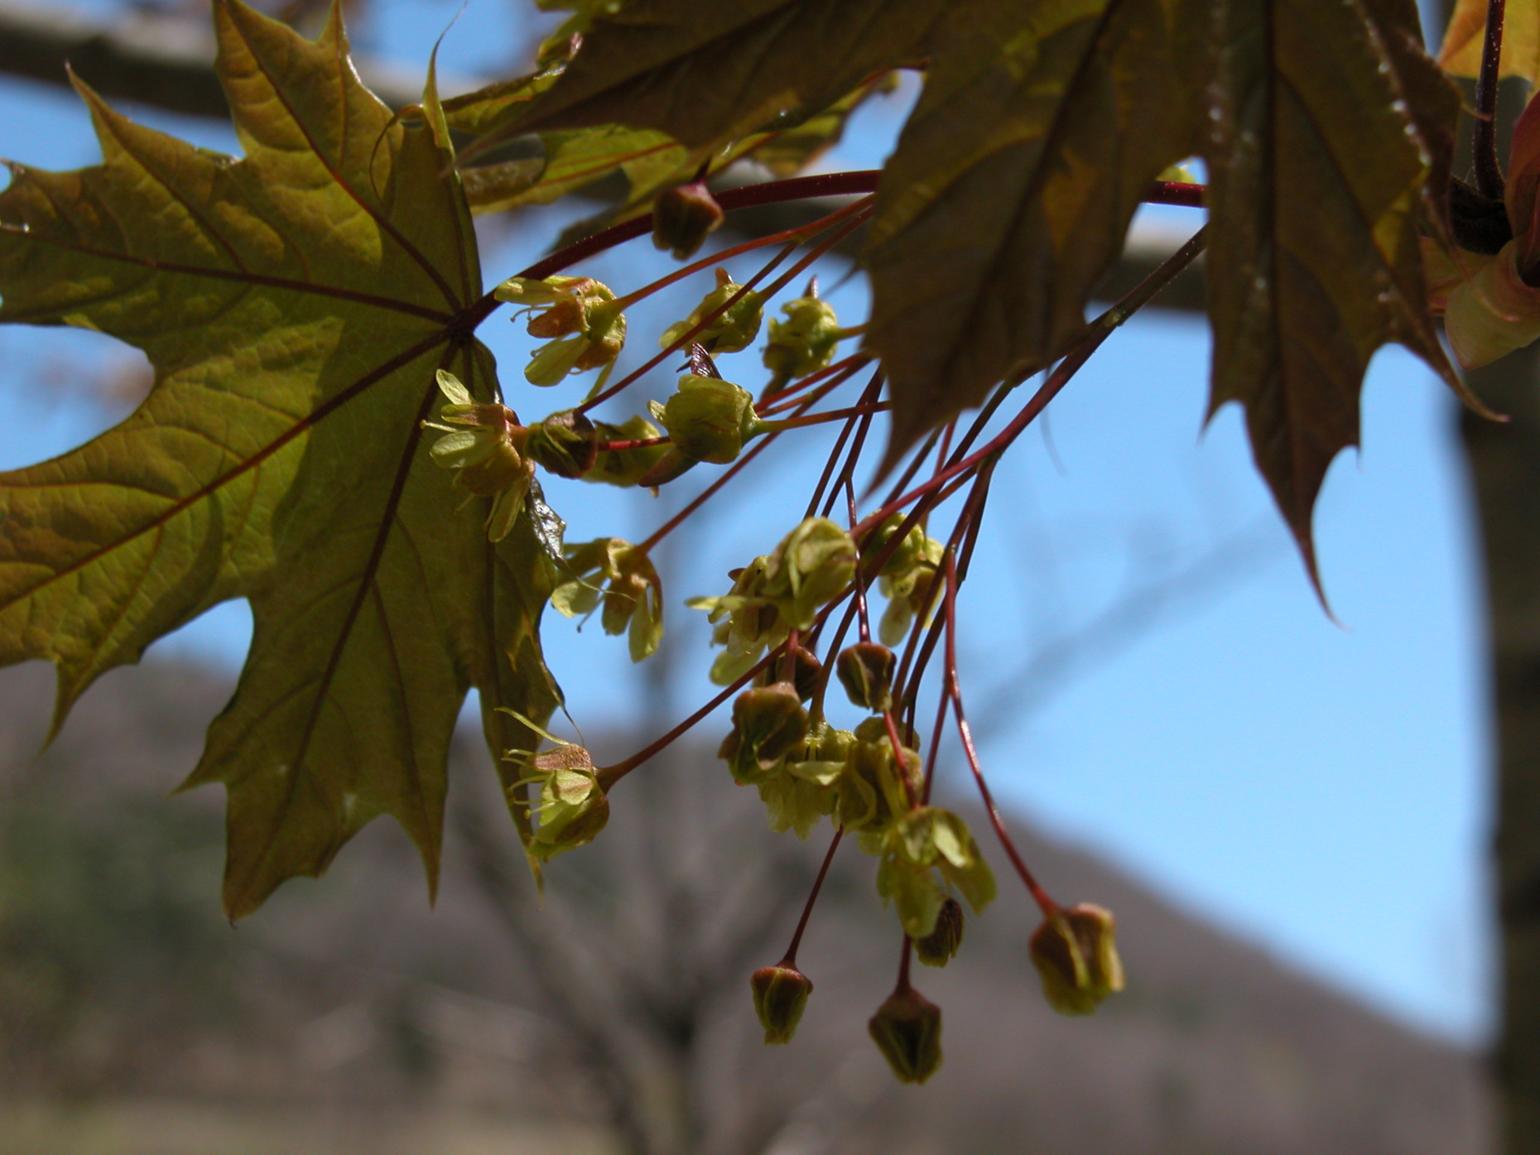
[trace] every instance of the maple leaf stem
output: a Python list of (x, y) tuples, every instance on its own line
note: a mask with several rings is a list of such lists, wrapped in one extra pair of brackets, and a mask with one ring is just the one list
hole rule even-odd
[(1496, 110), (1505, 15), (1505, 0), (1488, 0), (1487, 15), (1480, 70), (1475, 91), (1476, 108), (1473, 147), (1477, 184), (1480, 191), (1487, 197), (1498, 202), (1503, 199), (1505, 182), (1498, 156), (1496, 134)]
[(1156, 181), (1151, 184), (1143, 199), (1148, 203), (1197, 208), (1206, 206), (1206, 186), (1197, 183), (1169, 181)]
[(843, 829), (837, 827), (816, 875), (783, 958), (778, 965), (782, 966), (795, 967), (797, 953), (814, 907), (837, 850), (842, 841)]

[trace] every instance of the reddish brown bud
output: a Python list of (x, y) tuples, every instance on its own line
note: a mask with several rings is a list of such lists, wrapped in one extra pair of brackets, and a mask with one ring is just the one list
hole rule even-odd
[(923, 1083), (938, 1069), (942, 1058), (940, 1043), (941, 1009), (910, 987), (893, 992), (869, 1021), (869, 1033), (897, 1077), (905, 1083)]
[(1037, 929), (1030, 939), (1031, 958), (1040, 975), (1045, 996), (1055, 1010), (1068, 1015), (1091, 1014), (1107, 996), (1123, 989), (1124, 973), (1114, 942), (1114, 919), (1110, 911), (1088, 902), (1069, 908), (1054, 910)]
[(836, 670), (839, 679), (852, 703), (860, 707), (879, 713), (892, 707), (891, 685), (896, 656), (888, 647), (872, 642), (860, 642), (845, 649), (838, 656)]
[(687, 259), (699, 249), (708, 235), (720, 226), (724, 218), (723, 210), (702, 180), (667, 188), (655, 198), (653, 208), (653, 240), (656, 248), (669, 250), (676, 259)]
[(913, 940), (916, 957), (924, 966), (941, 967), (957, 954), (963, 939), (965, 922), (962, 907), (954, 898), (947, 897), (943, 903), (937, 918), (935, 927), (929, 935)]
[(786, 963), (759, 968), (750, 976), (755, 1011), (764, 1030), (764, 1042), (769, 1045), (782, 1045), (790, 1042), (805, 1009), (813, 984), (800, 970)]

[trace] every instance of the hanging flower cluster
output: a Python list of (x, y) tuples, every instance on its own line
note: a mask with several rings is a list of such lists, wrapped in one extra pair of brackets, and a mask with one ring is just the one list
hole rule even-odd
[[(430, 426), (443, 433), (428, 453), (470, 497), (490, 499), (489, 537), (504, 538), (527, 505), (544, 548), (550, 604), (566, 618), (598, 617), (606, 634), (627, 636), (632, 661), (644, 661), (664, 643), (663, 584), (651, 556), (657, 541), (730, 480), (775, 435), (828, 421), (844, 426), (802, 517), (773, 548), (731, 571), (727, 592), (686, 601), (707, 614), (717, 655), (709, 672), (722, 694), (629, 759), (597, 767), (588, 751), (520, 719), (549, 744), (545, 750), (509, 750), (511, 797), (532, 868), (592, 840), (605, 828), (614, 784), (719, 706), (732, 701), (731, 725), (716, 751), (734, 782), (757, 791), (772, 829), (808, 837), (826, 823), (832, 841), (784, 958), (750, 976), (753, 1006), (769, 1044), (791, 1043), (814, 984), (796, 963), (800, 939), (835, 851), (847, 841), (875, 860), (876, 896), (894, 913), (904, 946), (898, 980), (869, 1022), (869, 1035), (899, 1080), (923, 1083), (941, 1062), (941, 1012), (910, 981), (910, 961), (944, 967), (962, 948), (968, 911), (981, 912), (996, 896), (996, 876), (962, 814), (931, 799), (940, 733), (924, 743), (914, 721), (928, 662), (943, 654), (937, 727), (952, 715), (994, 831), (1042, 919), (1027, 948), (1049, 1005), (1066, 1014), (1088, 1014), (1124, 985), (1111, 914), (1092, 903), (1060, 907), (1031, 875), (995, 810), (966, 725), (954, 651), (956, 592), (981, 516), (993, 459), (1026, 425), (1021, 421), (978, 450), (984, 417), (951, 450), (949, 429), (928, 481), (921, 473), (929, 450), (912, 458), (890, 496), (860, 516), (855, 471), (873, 419), (887, 408), (875, 369), (853, 405), (829, 409), (824, 399), (872, 363), (864, 352), (836, 360), (845, 331), (811, 279), (802, 295), (780, 305), (761, 350), (766, 381), (757, 396), (717, 367), (758, 341), (767, 304), (806, 266), (804, 260), (763, 289), (740, 284), (718, 267), (715, 286), (659, 338), (664, 352), (608, 389), (603, 386), (625, 343), (625, 308), (665, 282), (620, 297), (589, 276), (514, 277), (497, 288), (496, 298), (522, 307), (530, 334), (544, 341), (525, 368), (531, 384), (554, 385), (576, 372), (603, 370), (586, 401), (525, 426), (499, 401), (479, 402), (448, 372), (437, 378), (446, 402)], [(614, 536), (563, 544), (560, 520), (539, 499), (535, 475), (656, 489), (701, 464), (724, 467), (703, 492), (638, 545)], [(654, 223), (659, 243), (681, 255), (694, 250), (720, 217), (703, 182), (660, 194)], [(603, 421), (594, 412), (678, 352), (688, 361), (667, 396), (647, 401), (645, 411)], [(949, 530), (931, 536), (938, 505), (955, 490), (968, 493)], [(878, 621), (869, 616), (868, 594), (884, 602)], [(830, 700), (830, 686), (839, 686), (848, 705)]]

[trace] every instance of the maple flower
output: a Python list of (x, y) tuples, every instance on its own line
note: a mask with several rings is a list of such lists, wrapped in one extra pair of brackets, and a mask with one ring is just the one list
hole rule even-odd
[(783, 304), (782, 311), (786, 320), (771, 320), (769, 327), (769, 340), (763, 352), (763, 362), (778, 382), (806, 375), (827, 366), (832, 361), (840, 336), (836, 313), (831, 305), (811, 294)]
[(771, 554), (757, 556), (748, 566), (733, 572), (733, 585), (727, 596), (690, 598), (686, 605), (707, 611), (713, 627), (713, 643), (726, 647), (711, 669), (711, 678), (718, 684), (728, 684), (752, 668), (763, 652), (785, 640), (791, 628), (806, 629), (812, 625), (818, 608), (846, 590), (854, 576), (857, 550), (847, 531), (826, 518), (807, 518), (786, 535)]
[(751, 988), (755, 1010), (764, 1031), (764, 1043), (771, 1045), (783, 1045), (790, 1042), (805, 1009), (814, 984), (798, 969), (787, 961), (776, 965), (759, 968), (751, 975)]
[(905, 1083), (923, 1083), (939, 1068), (942, 1057), (940, 1044), (941, 1022), (940, 1008), (906, 985), (892, 993), (869, 1021), (869, 1034), (898, 1078)]
[(534, 464), (524, 452), (527, 432), (510, 409), (499, 403), (477, 403), (462, 382), (450, 372), (438, 370), (437, 385), (448, 401), (439, 412), (440, 421), (422, 421), (423, 427), (444, 431), (428, 451), (433, 462), (454, 472), (454, 484), (472, 496), (493, 499), (487, 523), (488, 539), (498, 542), (509, 534), (523, 506), (534, 472)]
[[(904, 811), (883, 833), (877, 883), (878, 895), (894, 904), (905, 933), (918, 940), (934, 933), (947, 897), (946, 886), (954, 886), (977, 912), (995, 898), (996, 886), (993, 874), (962, 819), (947, 810), (926, 806)], [(863, 836), (863, 846), (872, 840)]]
[(669, 188), (658, 194), (653, 203), (653, 240), (656, 248), (669, 250), (674, 258), (684, 260), (698, 251), (708, 235), (719, 227), (724, 219), (724, 212), (703, 180), (698, 180)]
[(1082, 903), (1069, 908), (1054, 910), (1034, 932), (1030, 941), (1031, 958), (1040, 975), (1045, 996), (1053, 1009), (1067, 1015), (1091, 1014), (1109, 995), (1124, 989), (1124, 973), (1114, 940), (1115, 923), (1111, 912), (1094, 904)]
[[(745, 348), (753, 342), (759, 331), (763, 309), (763, 296), (749, 289), (718, 316), (690, 338), (714, 353), (736, 352)], [(660, 347), (667, 348), (674, 344), (712, 312), (723, 307), (743, 287), (733, 281), (725, 269), (718, 267), (716, 271), (717, 286), (703, 298), (686, 319), (668, 327), (660, 337)]]
[(569, 374), (612, 365), (624, 345), (627, 325), (624, 313), (617, 307), (615, 295), (608, 287), (593, 278), (555, 275), (542, 279), (515, 277), (501, 283), (493, 293), (498, 300), (523, 306), (529, 317), (526, 330), (533, 337), (553, 339), (536, 352), (525, 369), (526, 380), (537, 386), (555, 386)]
[(564, 557), (571, 576), (552, 590), (550, 604), (566, 617), (591, 614), (602, 606), (601, 623), (605, 633), (613, 636), (627, 631), (631, 660), (640, 662), (655, 652), (664, 633), (662, 581), (647, 554), (623, 539), (613, 537), (564, 546)]
[(603, 830), (609, 818), (609, 803), (587, 750), (576, 744), (558, 741), (556, 748), (544, 752), (508, 751), (504, 759), (518, 763), (530, 773), (516, 781), (515, 786), (533, 784), (538, 788), (532, 808), (535, 822), (525, 848), (533, 863), (544, 863), (556, 855), (589, 843)]

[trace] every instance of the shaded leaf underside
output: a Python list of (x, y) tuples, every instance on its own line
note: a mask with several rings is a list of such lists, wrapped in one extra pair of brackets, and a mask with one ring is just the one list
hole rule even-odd
[(1310, 516), (1328, 466), (1340, 449), (1358, 444), (1361, 379), (1376, 348), (1388, 342), (1401, 342), (1455, 384), (1429, 317), (1416, 231), (1431, 173), (1447, 173), (1456, 96), (1422, 51), (1417, 13), (1410, 0), (1367, 0), (1351, 5), (1312, 0), (1263, 6), (1239, 2), (1214, 8), (1205, 34), (1215, 94), (1204, 151), (1210, 171), (1209, 309), (1214, 331), (1212, 411), (1231, 399), (1244, 405), (1255, 457), (1317, 580)]
[(434, 368), (451, 364), (486, 397), (496, 388), (490, 356), (464, 339), (459, 321), (480, 297), (480, 276), (468, 211), (432, 124), (404, 127), (355, 78), (337, 15), (314, 44), (232, 0), (215, 3), (218, 61), (245, 156), (234, 161), (129, 123), (84, 90), (104, 153), (99, 167), (59, 174), (19, 169), (0, 199), (0, 321), (65, 322), (99, 329), (146, 351), (157, 377), (146, 403), (123, 423), (69, 455), (0, 476), (0, 664), (45, 657), (59, 667), (58, 720), (92, 680), (217, 602), (244, 595), (254, 610), (254, 643), (234, 698), (211, 728), (204, 756), (188, 783), (224, 782), (230, 797), (225, 905), (233, 917), (252, 911), (287, 876), (319, 873), (347, 838), (380, 813), (399, 819), (436, 877), (449, 737), (468, 686), (482, 689), (484, 711), (502, 703), (542, 720), (555, 701), (534, 634), (545, 577), (526, 531), (496, 548), (419, 448), (418, 420), (430, 414)]
[(922, 433), (983, 399), (998, 381), (1044, 366), (1074, 342), (1094, 286), (1116, 256), (1146, 184), (1166, 166), (1196, 151), (1211, 172), (1210, 313), (1214, 329), (1213, 404), (1242, 403), (1257, 461), (1315, 576), (1309, 520), (1326, 468), (1339, 450), (1357, 443), (1359, 392), (1369, 357), (1386, 342), (1404, 343), (1453, 383), (1428, 317), (1417, 236), (1420, 223), (1438, 225), (1452, 148), (1455, 95), (1425, 52), (1412, 0), (968, 0), (939, 8), (919, 2), (769, 0), (714, 6), (687, 0), (631, 0), (617, 16), (597, 18), (567, 71), (509, 123), (548, 131), (604, 121), (657, 130), (693, 144), (729, 140), (810, 99), (825, 75), (843, 82), (925, 58), (925, 90), (884, 172), (866, 253), (875, 299), (868, 341), (882, 358), (896, 407), (890, 462)]

